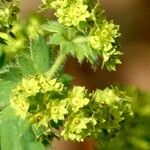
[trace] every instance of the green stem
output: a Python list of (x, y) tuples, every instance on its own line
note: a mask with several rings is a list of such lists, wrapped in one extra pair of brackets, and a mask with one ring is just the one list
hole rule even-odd
[(65, 55), (61, 53), (60, 53), (56, 59), (50, 70), (47, 72), (47, 76), (50, 78), (54, 78), (53, 77), (60, 67), (64, 62), (66, 57), (66, 55)]

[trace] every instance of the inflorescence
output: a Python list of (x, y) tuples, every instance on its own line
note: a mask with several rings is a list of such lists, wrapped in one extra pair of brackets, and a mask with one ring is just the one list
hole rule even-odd
[[(92, 138), (96, 138), (103, 133), (104, 130), (108, 132), (108, 134), (112, 134), (116, 133), (116, 130), (119, 130), (122, 122), (130, 118), (132, 115), (129, 97), (126, 97), (124, 93), (118, 92), (114, 89), (107, 88), (104, 90), (97, 90), (93, 93), (89, 93), (84, 87), (79, 86), (75, 86), (71, 89), (67, 89), (63, 84), (55, 79), (50, 79), (46, 76), (42, 75), (36, 76), (30, 76), (23, 78), (21, 82), (18, 85), (13, 91), (11, 99), (11, 105), (15, 110), (16, 112), (21, 118), (26, 120), (28, 124), (34, 127), (37, 131), (40, 130), (44, 131), (43, 134), (47, 134), (51, 133), (55, 134), (60, 137), (62, 137), (66, 140), (73, 140), (82, 141), (86, 138), (90, 137)], [(55, 130), (59, 128), (59, 130)]]

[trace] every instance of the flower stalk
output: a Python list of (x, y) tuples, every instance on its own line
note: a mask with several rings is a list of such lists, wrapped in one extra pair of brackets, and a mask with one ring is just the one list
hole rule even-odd
[(54, 63), (51, 68), (46, 74), (49, 78), (53, 78), (55, 74), (59, 69), (59, 68), (64, 62), (66, 58), (66, 55), (62, 53), (60, 53), (56, 59)]

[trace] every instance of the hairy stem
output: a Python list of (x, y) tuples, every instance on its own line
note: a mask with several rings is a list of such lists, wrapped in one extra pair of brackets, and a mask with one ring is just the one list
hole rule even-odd
[(53, 77), (60, 67), (64, 62), (66, 58), (66, 55), (65, 55), (61, 53), (60, 53), (56, 59), (50, 70), (47, 72), (47, 76), (50, 78), (54, 78)]

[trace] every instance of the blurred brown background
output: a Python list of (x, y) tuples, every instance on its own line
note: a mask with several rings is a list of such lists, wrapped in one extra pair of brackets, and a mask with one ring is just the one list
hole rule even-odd
[[(115, 72), (108, 72), (104, 70), (99, 69), (95, 72), (90, 68), (89, 64), (85, 63), (81, 65), (78, 64), (77, 61), (71, 58), (67, 62), (65, 68), (66, 72), (70, 74), (74, 77), (74, 83), (78, 85), (82, 85), (87, 87), (90, 91), (96, 88), (103, 88), (109, 86), (113, 84), (132, 85), (136, 86), (144, 90), (150, 90), (150, 0), (103, 0), (101, 2), (102, 6), (106, 11), (106, 13), (109, 19), (113, 19), (115, 23), (120, 25), (120, 29), (122, 34), (122, 41), (121, 39), (122, 50), (124, 54), (122, 57), (122, 65), (118, 66), (117, 71)], [(79, 149), (86, 150), (91, 150), (91, 145), (89, 141), (88, 142), (79, 144), (60, 141), (60, 142), (56, 141), (54, 146), (54, 150), (81, 150)], [(40, 4), (40, 0), (27, 0), (22, 2), (21, 6), (22, 8), (22, 16), (28, 16), (29, 13), (37, 9), (39, 4)]]

